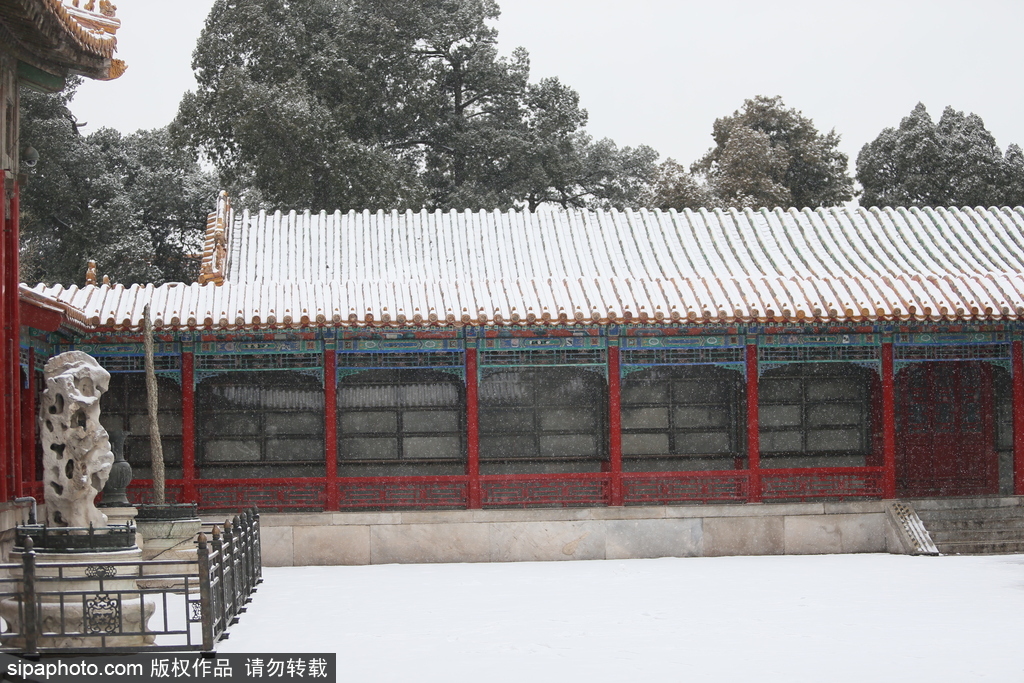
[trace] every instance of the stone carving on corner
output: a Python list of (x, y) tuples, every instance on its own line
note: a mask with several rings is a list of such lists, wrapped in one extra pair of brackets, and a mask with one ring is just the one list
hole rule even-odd
[(45, 389), (40, 400), (39, 430), (43, 449), (43, 478), (48, 524), (58, 527), (107, 527), (107, 518), (95, 505), (95, 497), (104, 488), (114, 460), (108, 434), (99, 421), (101, 396), (109, 387), (110, 374), (89, 355), (80, 351), (68, 351), (52, 358), (44, 365)]

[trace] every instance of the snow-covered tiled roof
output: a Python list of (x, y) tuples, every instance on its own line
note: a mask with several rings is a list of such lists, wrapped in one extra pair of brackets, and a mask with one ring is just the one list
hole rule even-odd
[(205, 272), (223, 274), (223, 284), (148, 286), (36, 287), (34, 291), (79, 308), (91, 324), (104, 327), (138, 327), (144, 302), (151, 301), (157, 328), (239, 328), (298, 327), (306, 325), (587, 323), (677, 321), (709, 322), (929, 320), (1010, 320), (1024, 317), (1024, 209), (883, 209), (835, 208), (812, 210), (737, 210), (706, 212), (589, 211), (283, 214), (228, 215), (219, 223), (211, 218), (211, 229), (220, 231), (221, 262)]
[(118, 78), (126, 68), (123, 62), (113, 58), (117, 45), (116, 33), (122, 23), (116, 17), (116, 7), (108, 0), (6, 0), (0, 4), (0, 31), (18, 58), (27, 61), (40, 68), (66, 70), (103, 80)]

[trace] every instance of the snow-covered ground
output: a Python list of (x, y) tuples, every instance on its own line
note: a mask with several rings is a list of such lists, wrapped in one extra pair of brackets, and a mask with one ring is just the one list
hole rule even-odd
[(1024, 681), (1024, 556), (915, 557), (886, 555), (834, 555), (525, 563), (266, 568), (263, 583), (219, 652), (338, 652), (339, 681), (560, 681), (778, 681), (793, 682), (882, 681)]

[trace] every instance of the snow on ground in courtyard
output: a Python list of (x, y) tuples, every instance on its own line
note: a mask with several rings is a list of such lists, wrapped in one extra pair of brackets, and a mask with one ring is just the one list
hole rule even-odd
[(488, 564), (395, 565), (264, 569), (264, 582), (218, 652), (277, 653), (337, 652), (339, 681), (588, 681), (786, 681), (1024, 681), (1024, 555), (928, 557), (885, 555), (829, 555)]

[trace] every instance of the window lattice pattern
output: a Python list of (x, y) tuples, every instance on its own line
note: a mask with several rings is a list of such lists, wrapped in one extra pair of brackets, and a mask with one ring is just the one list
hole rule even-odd
[(503, 370), (486, 376), (479, 385), (480, 455), (482, 460), (538, 459), (603, 459), (606, 455), (606, 433), (607, 397), (604, 379), (583, 369), (523, 367)]
[[(147, 393), (145, 376), (141, 373), (112, 374), (108, 391), (103, 394), (100, 402), (101, 410), (100, 421), (110, 434), (123, 433), (125, 437), (124, 446), (124, 455), (133, 468), (134, 476), (141, 479), (151, 477), (151, 463), (150, 432), (147, 408)], [(181, 389), (173, 379), (161, 375), (157, 378), (158, 422), (165, 464), (170, 478), (180, 477), (182, 457), (182, 402)]]
[(418, 462), (464, 460), (465, 398), (462, 383), (447, 375), (426, 370), (396, 369), (363, 372), (346, 378), (337, 385), (338, 456), (342, 467), (348, 473), (351, 464)]
[[(96, 356), (97, 360), (103, 368), (112, 373), (145, 373), (145, 356), (124, 356)], [(156, 355), (154, 359), (154, 368), (156, 372), (176, 372), (181, 370), (181, 355)]]
[(606, 351), (602, 349), (550, 349), (546, 350), (526, 351), (521, 350), (513, 351), (485, 351), (480, 354), (480, 366), (549, 366), (572, 365), (604, 365), (606, 361)]
[(764, 455), (867, 455), (870, 448), (870, 383), (864, 370), (855, 367), (830, 364), (796, 364), (787, 366), (761, 378), (759, 388), (760, 447)]
[(629, 375), (622, 385), (622, 448), (624, 456), (739, 456), (742, 450), (739, 437), (738, 418), (742, 409), (742, 376), (739, 372), (706, 367), (657, 367)]
[(626, 365), (676, 365), (701, 364), (742, 363), (744, 359), (744, 347), (728, 347), (724, 348), (699, 348), (622, 350), (622, 363)]
[(231, 373), (202, 382), (196, 389), (198, 450), (197, 454), (202, 476), (212, 478), (286, 476), (324, 476), (324, 391), (317, 380), (290, 372), (261, 372), (257, 373)]
[(318, 353), (295, 353), (293, 354), (210, 354), (196, 355), (196, 371), (259, 370), (322, 368), (322, 355)]
[(449, 351), (447, 352), (394, 352), (372, 353), (338, 353), (337, 358), (337, 367), (342, 368), (419, 368), (462, 367), (464, 363), (463, 352)]
[(967, 344), (963, 345), (894, 345), (894, 352), (895, 360), (973, 360), (996, 359), (1001, 360), (1010, 358), (1011, 348), (1009, 344)]
[(866, 345), (852, 345), (848, 346), (760, 346), (758, 352), (759, 360), (763, 362), (851, 362), (880, 360), (880, 346)]

